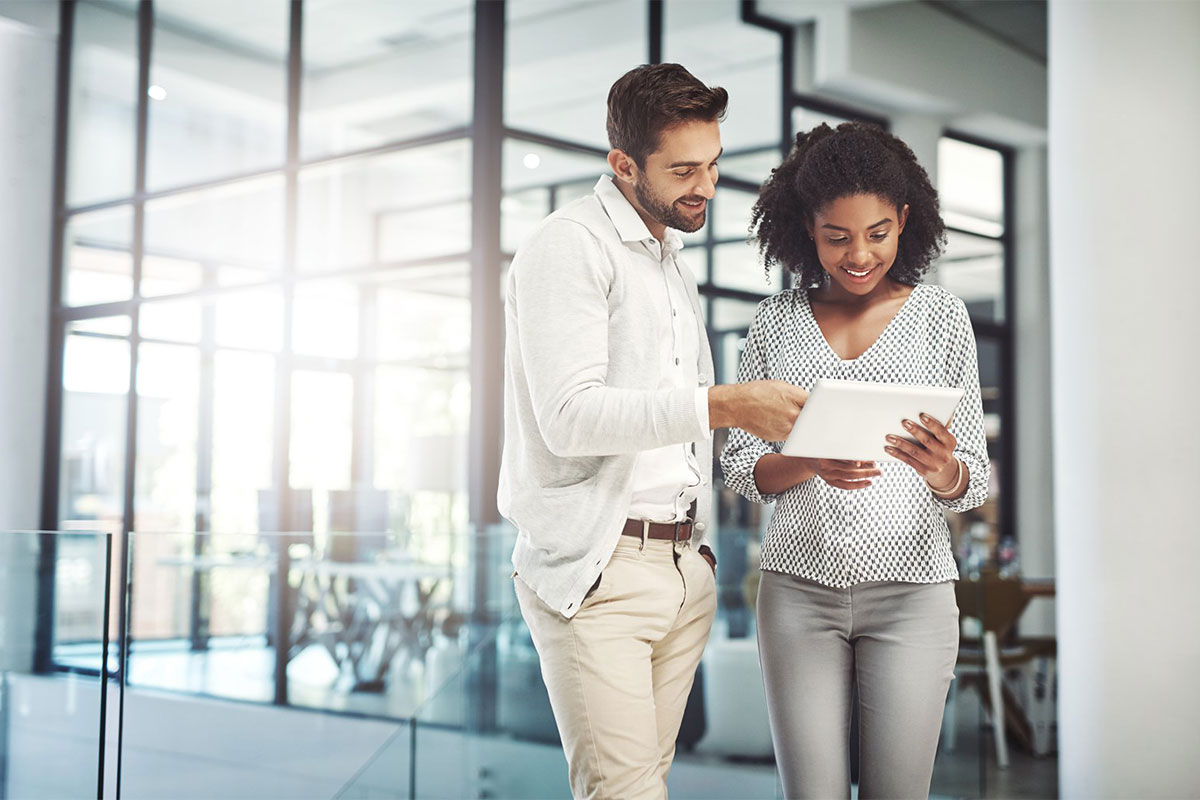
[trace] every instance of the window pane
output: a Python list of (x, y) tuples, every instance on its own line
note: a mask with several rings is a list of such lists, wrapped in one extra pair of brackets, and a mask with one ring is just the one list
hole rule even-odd
[(1003, 321), (1005, 317), (1004, 274), (1003, 247), (999, 241), (950, 230), (947, 235), (947, 248), (937, 263), (937, 281), (966, 303), (973, 319), (992, 321)]
[(279, 352), (283, 347), (283, 287), (257, 288), (219, 295), (214, 299), (215, 339), (218, 346)]
[(714, 236), (718, 239), (734, 239), (744, 241), (748, 234), (752, 208), (757, 199), (757, 194), (736, 190), (718, 188), (713, 202), (710, 224), (714, 225)]
[(148, 302), (142, 305), (139, 314), (139, 334), (146, 339), (196, 344), (201, 341), (203, 318), (205, 310), (203, 301), (193, 298), (183, 300)]
[(713, 299), (711, 316), (708, 322), (708, 327), (714, 332), (736, 332), (744, 337), (748, 331), (758, 306), (757, 302), (718, 297)]
[(534, 188), (514, 193), (506, 193), (501, 202), (501, 247), (504, 252), (513, 253), (517, 250), (527, 237), (551, 212), (551, 190), (541, 188)]
[(779, 291), (779, 279), (777, 271), (772, 273), (769, 278), (765, 275), (762, 263), (755, 248), (744, 242), (727, 243), (713, 248), (713, 283), (724, 288), (738, 289), (765, 295)]
[(201, 263), (190, 259), (150, 254), (143, 254), (142, 271), (140, 287), (142, 296), (150, 297), (187, 292), (201, 287), (205, 282), (205, 269)]
[(721, 86), (729, 92), (728, 114), (721, 126), (722, 142), (726, 150), (739, 150), (761, 145), (778, 147), (780, 135), (781, 91), (781, 38), (777, 33), (741, 22), (741, 3), (736, 0), (710, 0), (706, 2), (680, 3), (664, 3), (665, 14), (664, 61), (684, 64), (704, 84)]
[(65, 228), (64, 241), (65, 305), (76, 306), (118, 301), (130, 298), (133, 294), (131, 245), (133, 216), (131, 206), (121, 206), (69, 217)]
[[(713, 489), (713, 516), (719, 531), (713, 538), (717, 545), (717, 557), (727, 571), (718, 577), (718, 615), (724, 621), (723, 627), (730, 639), (753, 637), (753, 610), (748, 598), (753, 596), (757, 578), (759, 544), (762, 529), (770, 515), (763, 506), (750, 502), (725, 486), (721, 469), (717, 466)], [(735, 383), (745, 343), (746, 333), (757, 306), (755, 302), (722, 298), (712, 298), (709, 323), (717, 383)], [(728, 429), (714, 431), (714, 451), (719, 454), (727, 441)]]
[(111, 4), (84, 2), (76, 4), (71, 60), (69, 111), (69, 150), (67, 174), (67, 204), (77, 206), (133, 194), (134, 177), (137, 76), (137, 25), (136, 8), (121, 8)]
[(195, 528), (197, 473), (197, 448), (200, 355), (197, 347), (160, 344), (141, 344), (139, 348), (139, 361), (137, 375), (138, 407), (138, 426), (135, 513), (135, 529), (145, 531), (189, 531)]
[(947, 225), (988, 236), (1000, 236), (1004, 230), (1003, 157), (999, 151), (944, 137), (939, 140), (937, 180), (942, 212)]
[(596, 183), (601, 173), (597, 173), (594, 177), (586, 178), (573, 182), (561, 184), (556, 187), (553, 200), (553, 206), (555, 210), (576, 199), (592, 194)]
[(443, 368), (466, 368), (470, 349), (471, 318), (467, 264), (445, 265), (406, 272), (406, 277), (379, 287), (377, 294), (378, 337), (376, 347), (380, 361), (416, 363)]
[(979, 508), (959, 514), (948, 512), (947, 517), (963, 577), (976, 577), (982, 564), (993, 562), (1000, 535), (999, 511), (1003, 490), (1001, 436), (1006, 435), (1001, 422), (1001, 405), (1003, 394), (1001, 379), (1002, 344), (998, 341), (979, 336), (977, 343), (981, 392), (989, 458), (991, 462), (991, 476), (987, 500)]
[(609, 148), (605, 126), (607, 93), (612, 83), (633, 67), (646, 61), (648, 50), (646, 0), (613, 0), (609, 2), (564, 4), (557, 0), (509, 0), (506, 4), (505, 88), (504, 109), (506, 125), (597, 147)]
[(768, 149), (755, 151), (738, 155), (723, 155), (719, 163), (720, 176), (737, 178), (759, 184), (763, 183), (770, 175), (772, 170), (779, 166), (782, 160), (778, 147), (772, 147)]
[[(290, 485), (297, 488), (350, 489), (352, 427), (353, 385), (351, 377), (345, 374), (297, 370), (292, 377), (292, 405), (290, 463)], [(314, 508), (314, 519), (320, 517)]]
[(713, 351), (716, 379), (718, 383), (736, 383), (738, 379), (738, 371), (747, 333), (757, 308), (757, 303), (740, 300), (715, 297), (712, 301), (712, 310), (708, 326), (713, 335)]
[(450, 533), (467, 529), (467, 434), (470, 409), (470, 383), (466, 369), (449, 369), (381, 366), (377, 372), (375, 410), (375, 487), (392, 492), (402, 510), (401, 525), (417, 542), (448, 539)]
[(289, 4), (284, 0), (259, 0), (250, 4), (239, 0), (155, 0), (149, 117), (147, 183), (150, 191), (282, 165), (286, 154), (286, 70)]
[(464, 139), (449, 143), (310, 168), (301, 173), (299, 196), (298, 266), (303, 271), (322, 271), (377, 265), (467, 251), (470, 246), (470, 143)]
[[(277, 276), (281, 268), (284, 237), (284, 181), (280, 175), (266, 178), (238, 182), (201, 191), (170, 196), (147, 202), (145, 214), (145, 253), (152, 269), (142, 280), (150, 282), (148, 295), (199, 288), (206, 282), (205, 273), (212, 272), (212, 284), (246, 282), (237, 272), (253, 272), (261, 281)], [(232, 274), (226, 267), (236, 268)]]
[(306, 3), (303, 31), (304, 74), (302, 83), (301, 150), (304, 158), (365, 148), (460, 126), (470, 122), (472, 98), (473, 3), (463, 0), (447, 0), (434, 4), (370, 0), (340, 0), (336, 3)]
[(211, 529), (220, 532), (250, 532), (259, 530), (259, 491), (272, 487), (272, 473), (274, 432), (275, 360), (271, 355), (218, 350), (214, 358), (213, 442), (212, 466)]
[(292, 346), (296, 354), (333, 358), (350, 359), (355, 358), (359, 350), (359, 291), (356, 284), (342, 281), (323, 280), (300, 283), (296, 287), (294, 296)]
[(404, 277), (380, 286), (377, 291), (378, 355), (382, 363), (376, 372), (374, 423), (374, 486), (391, 492), (398, 525), (409, 534), (416, 548), (445, 540), (450, 533), (467, 528), (467, 435), (470, 411), (470, 303), (467, 264), (404, 271)]
[(708, 251), (703, 245), (691, 245), (683, 248), (680, 252), (681, 258), (692, 271), (698, 284), (705, 283), (709, 278)]
[(606, 160), (600, 157), (507, 138), (503, 147), (503, 181), (505, 197), (502, 203), (502, 247), (507, 252), (514, 252), (526, 235), (550, 213), (551, 207), (557, 208), (580, 197), (589, 195), (599, 177), (610, 172)]
[(119, 532), (122, 527), (124, 485), (125, 437), (130, 369), (130, 349), (128, 341), (83, 335), (72, 330), (66, 336), (63, 377), (63, 419), (60, 473), (59, 519), (61, 529), (87, 529)]

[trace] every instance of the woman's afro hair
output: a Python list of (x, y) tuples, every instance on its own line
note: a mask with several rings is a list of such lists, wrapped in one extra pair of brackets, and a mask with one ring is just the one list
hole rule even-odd
[(797, 135), (792, 151), (764, 183), (752, 213), (750, 233), (756, 240), (768, 271), (776, 264), (795, 274), (798, 287), (810, 288), (822, 285), (827, 278), (807, 229), (817, 213), (839, 198), (861, 194), (874, 194), (898, 209), (908, 203), (909, 215), (898, 245), (897, 258), (888, 275), (898, 282), (915, 285), (945, 244), (945, 227), (941, 218), (937, 193), (910, 148), (902, 141), (874, 124), (847, 121), (832, 129), (826, 123)]

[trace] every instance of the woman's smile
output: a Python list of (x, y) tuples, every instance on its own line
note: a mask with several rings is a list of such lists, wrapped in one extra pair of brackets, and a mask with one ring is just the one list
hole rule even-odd
[(860, 282), (865, 283), (875, 269), (874, 267), (869, 267), (863, 270), (858, 270), (848, 267), (842, 267), (843, 272), (850, 276), (850, 278), (856, 282)]

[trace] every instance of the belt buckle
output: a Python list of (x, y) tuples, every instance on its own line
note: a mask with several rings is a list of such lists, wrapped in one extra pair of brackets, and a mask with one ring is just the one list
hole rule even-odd
[(689, 531), (689, 536), (686, 540), (680, 538), (680, 530), (681, 526), (694, 524), (694, 520), (690, 519), (686, 519), (681, 521), (675, 521), (674, 526), (673, 541), (677, 542), (684, 541), (690, 541), (691, 536), (691, 531)]

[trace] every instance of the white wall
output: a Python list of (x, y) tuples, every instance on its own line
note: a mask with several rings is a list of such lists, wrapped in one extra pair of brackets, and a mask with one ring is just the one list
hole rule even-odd
[(6, 457), (0, 460), (0, 529), (36, 528), (38, 520), (46, 354), (48, 338), (49, 274), (52, 205), (55, 39), (46, 33), (18, 25), (0, 16), (0, 145), (0, 265), (0, 377), (0, 450)]
[(11, 4), (0, 5), (0, 343), (0, 499), (0, 565), (4, 566), (0, 588), (0, 668), (25, 669), (30, 665), (36, 584), (27, 536), (6, 536), (3, 531), (37, 528), (39, 519), (48, 322), (53, 160), (53, 111), (55, 60), (55, 34), (11, 21), (3, 14)]
[(1200, 750), (1200, 628), (1194, 616), (1200, 608), (1200, 533), (1194, 501), (1200, 481), (1200, 429), (1197, 425), (1200, 270), (1196, 250), (1196, 180), (1200, 175), (1200, 103), (1200, 4), (1192, 2), (1077, 2), (1054, 0), (1050, 5), (1050, 141), (1051, 285), (1060, 682), (1061, 795), (1069, 798), (1197, 796), (1196, 758)]

